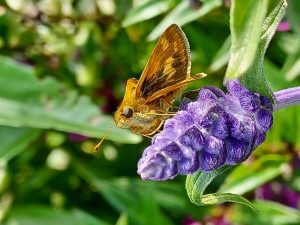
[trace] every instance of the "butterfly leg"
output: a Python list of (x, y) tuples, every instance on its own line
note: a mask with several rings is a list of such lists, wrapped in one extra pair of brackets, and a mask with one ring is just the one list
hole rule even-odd
[(169, 101), (163, 97), (160, 99), (169, 105), (169, 107), (172, 107), (173, 109), (173, 104)]
[[(140, 128), (136, 127), (132, 127), (131, 130), (133, 133), (143, 136), (147, 138), (151, 138), (149, 139), (153, 138), (149, 135), (147, 134), (142, 134)], [(156, 131), (153, 132), (156, 133)]]

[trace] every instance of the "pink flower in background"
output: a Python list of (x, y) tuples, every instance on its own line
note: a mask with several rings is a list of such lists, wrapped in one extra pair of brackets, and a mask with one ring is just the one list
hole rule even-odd
[(286, 32), (292, 30), (290, 29), (290, 25), (287, 21), (284, 21), (280, 22), (280, 23), (277, 29), (278, 32)]
[(183, 225), (203, 225), (203, 224), (199, 222), (194, 220), (190, 217), (186, 217), (183, 222)]
[(208, 216), (203, 218), (201, 222), (200, 221), (196, 221), (194, 220), (190, 217), (186, 217), (183, 222), (183, 225), (231, 225), (227, 219), (226, 219), (224, 214), (217, 216)]
[(288, 187), (280, 183), (276, 182), (272, 182), (270, 183), (264, 184), (264, 185), (260, 187), (255, 191), (255, 195), (257, 199), (268, 200), (280, 203), (290, 207), (298, 209), (299, 205), (299, 194)]
[(69, 135), (69, 139), (73, 142), (82, 142), (88, 139), (88, 137), (86, 136), (74, 133), (70, 133)]

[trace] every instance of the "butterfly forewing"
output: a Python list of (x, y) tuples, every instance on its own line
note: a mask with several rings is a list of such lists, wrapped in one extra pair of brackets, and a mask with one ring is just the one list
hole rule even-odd
[(186, 38), (182, 30), (177, 25), (173, 24), (164, 32), (154, 49), (140, 78), (137, 85), (136, 94), (137, 97), (150, 98), (152, 102), (154, 99), (150, 97), (159, 92), (163, 92), (164, 89), (174, 85), (183, 81), (190, 77), (190, 68), (191, 66), (190, 61), (189, 46)]

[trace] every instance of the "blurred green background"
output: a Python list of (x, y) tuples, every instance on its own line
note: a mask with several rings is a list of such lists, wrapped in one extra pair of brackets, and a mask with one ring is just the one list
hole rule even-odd
[[(234, 204), (199, 207), (190, 204), (184, 188), (185, 176), (180, 176), (171, 181), (159, 182), (141, 181), (136, 172), (138, 159), (151, 141), (114, 127), (104, 143), (99, 153), (93, 154), (93, 148), (111, 124), (113, 113), (122, 99), (127, 79), (132, 77), (139, 78), (157, 39), (169, 24), (176, 23), (182, 26), (191, 46), (192, 64), (192, 73), (205, 72), (210, 76), (189, 85), (189, 89), (197, 89), (205, 85), (213, 85), (221, 87), (229, 56), (230, 40), (229, 17), (230, 1), (212, 0), (66, 0), (0, 0), (0, 197), (0, 224), (15, 225), (67, 224), (90, 225), (182, 225), (217, 224), (221, 225), (236, 224), (300, 224), (300, 213), (298, 209), (300, 186), (300, 107), (293, 107), (276, 112), (273, 126), (266, 140), (245, 163), (235, 168), (216, 180), (209, 189), (210, 193), (219, 190), (244, 195), (256, 204), (261, 213), (257, 214), (246, 207)], [(279, 28), (268, 50), (264, 66), (266, 78), (273, 91), (300, 85), (300, 4), (299, 0), (290, 0), (287, 14)]]

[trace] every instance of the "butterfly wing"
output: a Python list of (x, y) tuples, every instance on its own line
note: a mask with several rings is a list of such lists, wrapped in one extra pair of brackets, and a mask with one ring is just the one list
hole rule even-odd
[[(185, 35), (181, 29), (181, 28), (174, 24), (169, 26), (160, 38), (152, 53), (140, 78), (137, 85), (136, 94), (137, 97), (142, 97), (149, 100), (147, 101), (152, 101), (161, 96), (158, 92), (161, 92), (165, 94), (175, 89), (171, 90), (170, 87), (182, 82), (186, 80), (190, 77), (190, 68), (191, 66), (189, 50), (189, 45)], [(151, 96), (156, 96), (158, 97), (151, 98)]]

